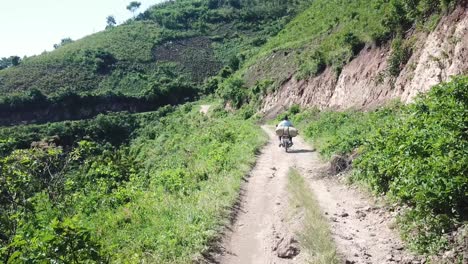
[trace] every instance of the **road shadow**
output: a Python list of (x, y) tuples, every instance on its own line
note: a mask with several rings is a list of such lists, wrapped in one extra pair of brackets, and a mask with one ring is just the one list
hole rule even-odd
[(314, 148), (313, 150), (307, 149), (291, 149), (287, 151), (289, 152), (287, 153), (309, 153), (316, 152), (316, 151)]

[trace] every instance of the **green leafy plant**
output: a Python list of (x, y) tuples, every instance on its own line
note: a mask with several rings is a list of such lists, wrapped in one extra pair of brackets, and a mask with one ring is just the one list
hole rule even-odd
[(466, 219), (468, 184), (467, 169), (468, 129), (468, 118), (466, 110), (468, 106), (468, 77), (461, 76), (455, 78), (450, 82), (435, 86), (427, 94), (421, 95), (412, 104), (405, 106), (397, 104), (366, 113), (349, 111), (341, 112), (306, 110), (292, 116), (293, 121), (308, 139), (312, 139), (321, 154), (327, 158), (334, 154), (359, 154), (353, 162), (354, 171), (351, 177), (351, 181), (364, 184), (376, 193), (386, 195), (388, 199), (409, 208), (399, 219), (399, 226), (403, 237), (414, 250), (423, 253), (433, 254), (448, 245), (445, 235)]

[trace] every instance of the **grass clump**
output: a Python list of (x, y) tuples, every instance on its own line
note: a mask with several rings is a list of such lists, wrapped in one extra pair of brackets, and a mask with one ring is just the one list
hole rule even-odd
[(310, 256), (308, 259), (308, 263), (321, 264), (330, 264), (339, 263), (339, 257), (337, 256), (336, 247), (331, 236), (330, 227), (327, 220), (326, 220), (321, 211), (318, 203), (314, 195), (311, 191), (304, 179), (296, 170), (291, 170), (288, 175), (288, 189), (291, 195), (292, 204), (299, 206), (304, 211), (305, 217), (303, 223), (303, 229), (300, 234), (299, 240), (300, 238), (301, 247), (305, 249)]

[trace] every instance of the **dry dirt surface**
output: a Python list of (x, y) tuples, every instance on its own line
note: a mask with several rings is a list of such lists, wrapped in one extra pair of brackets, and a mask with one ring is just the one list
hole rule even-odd
[(301, 231), (300, 216), (293, 216), (288, 204), (288, 196), (287, 185), (289, 168), (296, 168), (306, 179), (318, 200), (324, 216), (329, 219), (332, 235), (343, 263), (420, 263), (416, 259), (407, 253), (398, 237), (392, 229), (393, 219), (392, 214), (377, 206), (367, 197), (355, 190), (340, 183), (335, 179), (324, 177), (328, 165), (321, 161), (318, 154), (300, 138), (295, 138), (293, 147), (290, 153), (286, 153), (283, 149), (278, 147), (279, 141), (275, 135), (272, 127), (262, 127), (270, 138), (270, 142), (265, 146), (241, 193), (241, 202), (239, 211), (233, 225), (228, 230), (221, 246), (222, 253), (214, 258), (216, 263), (262, 264), (279, 263), (307, 263), (308, 253), (303, 250), (295, 235)]

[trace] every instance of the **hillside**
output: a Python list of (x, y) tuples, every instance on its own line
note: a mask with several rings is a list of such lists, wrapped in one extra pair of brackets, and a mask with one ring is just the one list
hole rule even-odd
[[(156, 5), (143, 13), (136, 19), (65, 45), (51, 52), (25, 59), (20, 64), (0, 71), (0, 93), (1, 124), (55, 120), (87, 118), (106, 111), (119, 111), (126, 110), (134, 112), (144, 111), (168, 104), (175, 104), (189, 100), (204, 92), (201, 85), (207, 77), (216, 75), (225, 65), (236, 70), (241, 59), (251, 56), (251, 52), (280, 30), (308, 0), (275, 2), (267, 1), (202, 1), (185, 0)], [(56, 116), (60, 109), (65, 110), (62, 116)]]
[(454, 76), (468, 73), (468, 54), (468, 14), (466, 1), (358, 1), (346, 5), (341, 1), (314, 1), (310, 8), (298, 16), (264, 46), (257, 55), (246, 63), (239, 74), (248, 86), (253, 86), (257, 82), (269, 81), (272, 85), (266, 89), (272, 93), (259, 94), (263, 97), (263, 112), (295, 104), (311, 107), (343, 109), (352, 108), (367, 109), (381, 105), (393, 99), (400, 99), (405, 102), (410, 102), (418, 93), (428, 91), (433, 85), (449, 80)]

